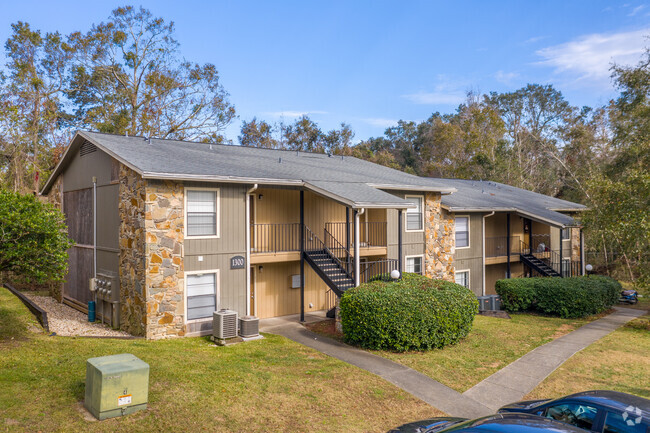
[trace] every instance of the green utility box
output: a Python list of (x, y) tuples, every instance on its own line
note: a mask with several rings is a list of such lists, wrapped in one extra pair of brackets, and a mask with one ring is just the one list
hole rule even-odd
[(131, 354), (120, 354), (87, 359), (85, 398), (84, 405), (94, 416), (100, 420), (129, 414), (146, 408), (148, 397), (149, 365)]

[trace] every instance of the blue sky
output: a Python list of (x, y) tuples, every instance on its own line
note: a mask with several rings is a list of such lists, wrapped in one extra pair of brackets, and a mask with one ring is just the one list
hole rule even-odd
[[(616, 94), (609, 78), (609, 63), (633, 64), (638, 61), (650, 34), (650, 4), (636, 1), (613, 2), (609, 1), (393, 1), (175, 1), (146, 1), (139, 3), (157, 15), (175, 22), (182, 53), (190, 61), (215, 63), (240, 117), (225, 132), (236, 143), (241, 121), (256, 117), (270, 121), (290, 121), (302, 114), (307, 114), (325, 130), (336, 128), (342, 122), (349, 123), (356, 133), (356, 140), (377, 136), (399, 119), (421, 121), (436, 111), (446, 113), (454, 111), (468, 90), (483, 92), (516, 90), (528, 83), (554, 84), (573, 105), (603, 105)], [(91, 24), (104, 20), (119, 3), (106, 1), (4, 1), (0, 2), (0, 40), (5, 41), (10, 34), (10, 23), (22, 20), (43, 31), (87, 30)]]

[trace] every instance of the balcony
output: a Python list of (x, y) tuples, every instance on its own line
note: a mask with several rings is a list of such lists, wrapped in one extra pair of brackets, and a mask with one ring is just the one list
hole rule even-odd
[[(360, 256), (386, 255), (387, 251), (387, 222), (363, 222), (359, 224), (359, 240)], [(346, 237), (347, 224), (343, 222), (329, 222), (325, 224), (325, 231), (338, 243), (346, 247), (349, 240), (349, 248), (351, 252), (354, 250), (354, 226), (351, 222), (349, 225), (349, 232)]]
[[(300, 223), (270, 223), (268, 224), (251, 224), (250, 229), (251, 233), (250, 240), (251, 263), (259, 263), (286, 261), (296, 261), (300, 259)], [(381, 256), (387, 254), (387, 222), (366, 222), (359, 225), (360, 242), (360, 256)], [(346, 223), (334, 222), (327, 222), (325, 226), (323, 239), (327, 248), (336, 256), (348, 260), (353, 252), (353, 224), (350, 224), (349, 238), (346, 238)], [(349, 251), (346, 244), (349, 239)]]
[[(485, 238), (485, 259), (487, 264), (505, 263), (507, 260), (507, 244), (508, 236), (499, 236), (497, 237), (489, 237)], [(520, 247), (520, 238), (517, 236), (510, 236), (510, 261), (519, 261)]]

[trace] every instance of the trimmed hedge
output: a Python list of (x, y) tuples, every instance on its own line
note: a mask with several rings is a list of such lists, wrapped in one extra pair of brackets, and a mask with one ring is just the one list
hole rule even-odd
[(478, 303), (475, 295), (469, 289), (457, 284), (440, 280), (434, 280), (421, 275), (404, 273), (402, 280), (389, 282), (379, 281), (370, 282), (346, 291), (340, 301), (340, 315), (345, 341), (366, 348), (399, 351), (433, 349), (456, 343), (470, 332), (475, 314), (478, 312)]
[(530, 278), (521, 278), (498, 280), (495, 286), (497, 292), (501, 298), (504, 309), (511, 312), (532, 310), (565, 318), (577, 318), (599, 313), (617, 303), (622, 288), (619, 282), (609, 277), (591, 275), (567, 278), (548, 277)]

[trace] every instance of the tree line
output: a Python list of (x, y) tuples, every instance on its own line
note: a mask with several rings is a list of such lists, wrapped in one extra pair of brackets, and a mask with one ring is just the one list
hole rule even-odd
[[(628, 66), (612, 65), (612, 80), (621, 94), (603, 107), (575, 107), (552, 85), (531, 84), (511, 92), (469, 93), (466, 100), (452, 113), (434, 113), (422, 122), (400, 120), (381, 135), (354, 143), (354, 130), (343, 122), (338, 129), (324, 131), (306, 115), (289, 122), (274, 123), (255, 118), (241, 123), (239, 145), (349, 155), (422, 176), (492, 180), (588, 205), (591, 210), (584, 215), (588, 246), (606, 260), (616, 259), (631, 280), (649, 281), (650, 229), (650, 164), (650, 52), (646, 52), (638, 65)], [(76, 128), (111, 133), (223, 143), (230, 143), (222, 132), (237, 116), (214, 64), (197, 64), (183, 59), (173, 24), (143, 8), (128, 6), (115, 9), (106, 21), (66, 35), (54, 32), (44, 34), (24, 22), (15, 23), (5, 44), (6, 64), (0, 75), (0, 185), (5, 189), (20, 192), (37, 192), (57, 162)]]

